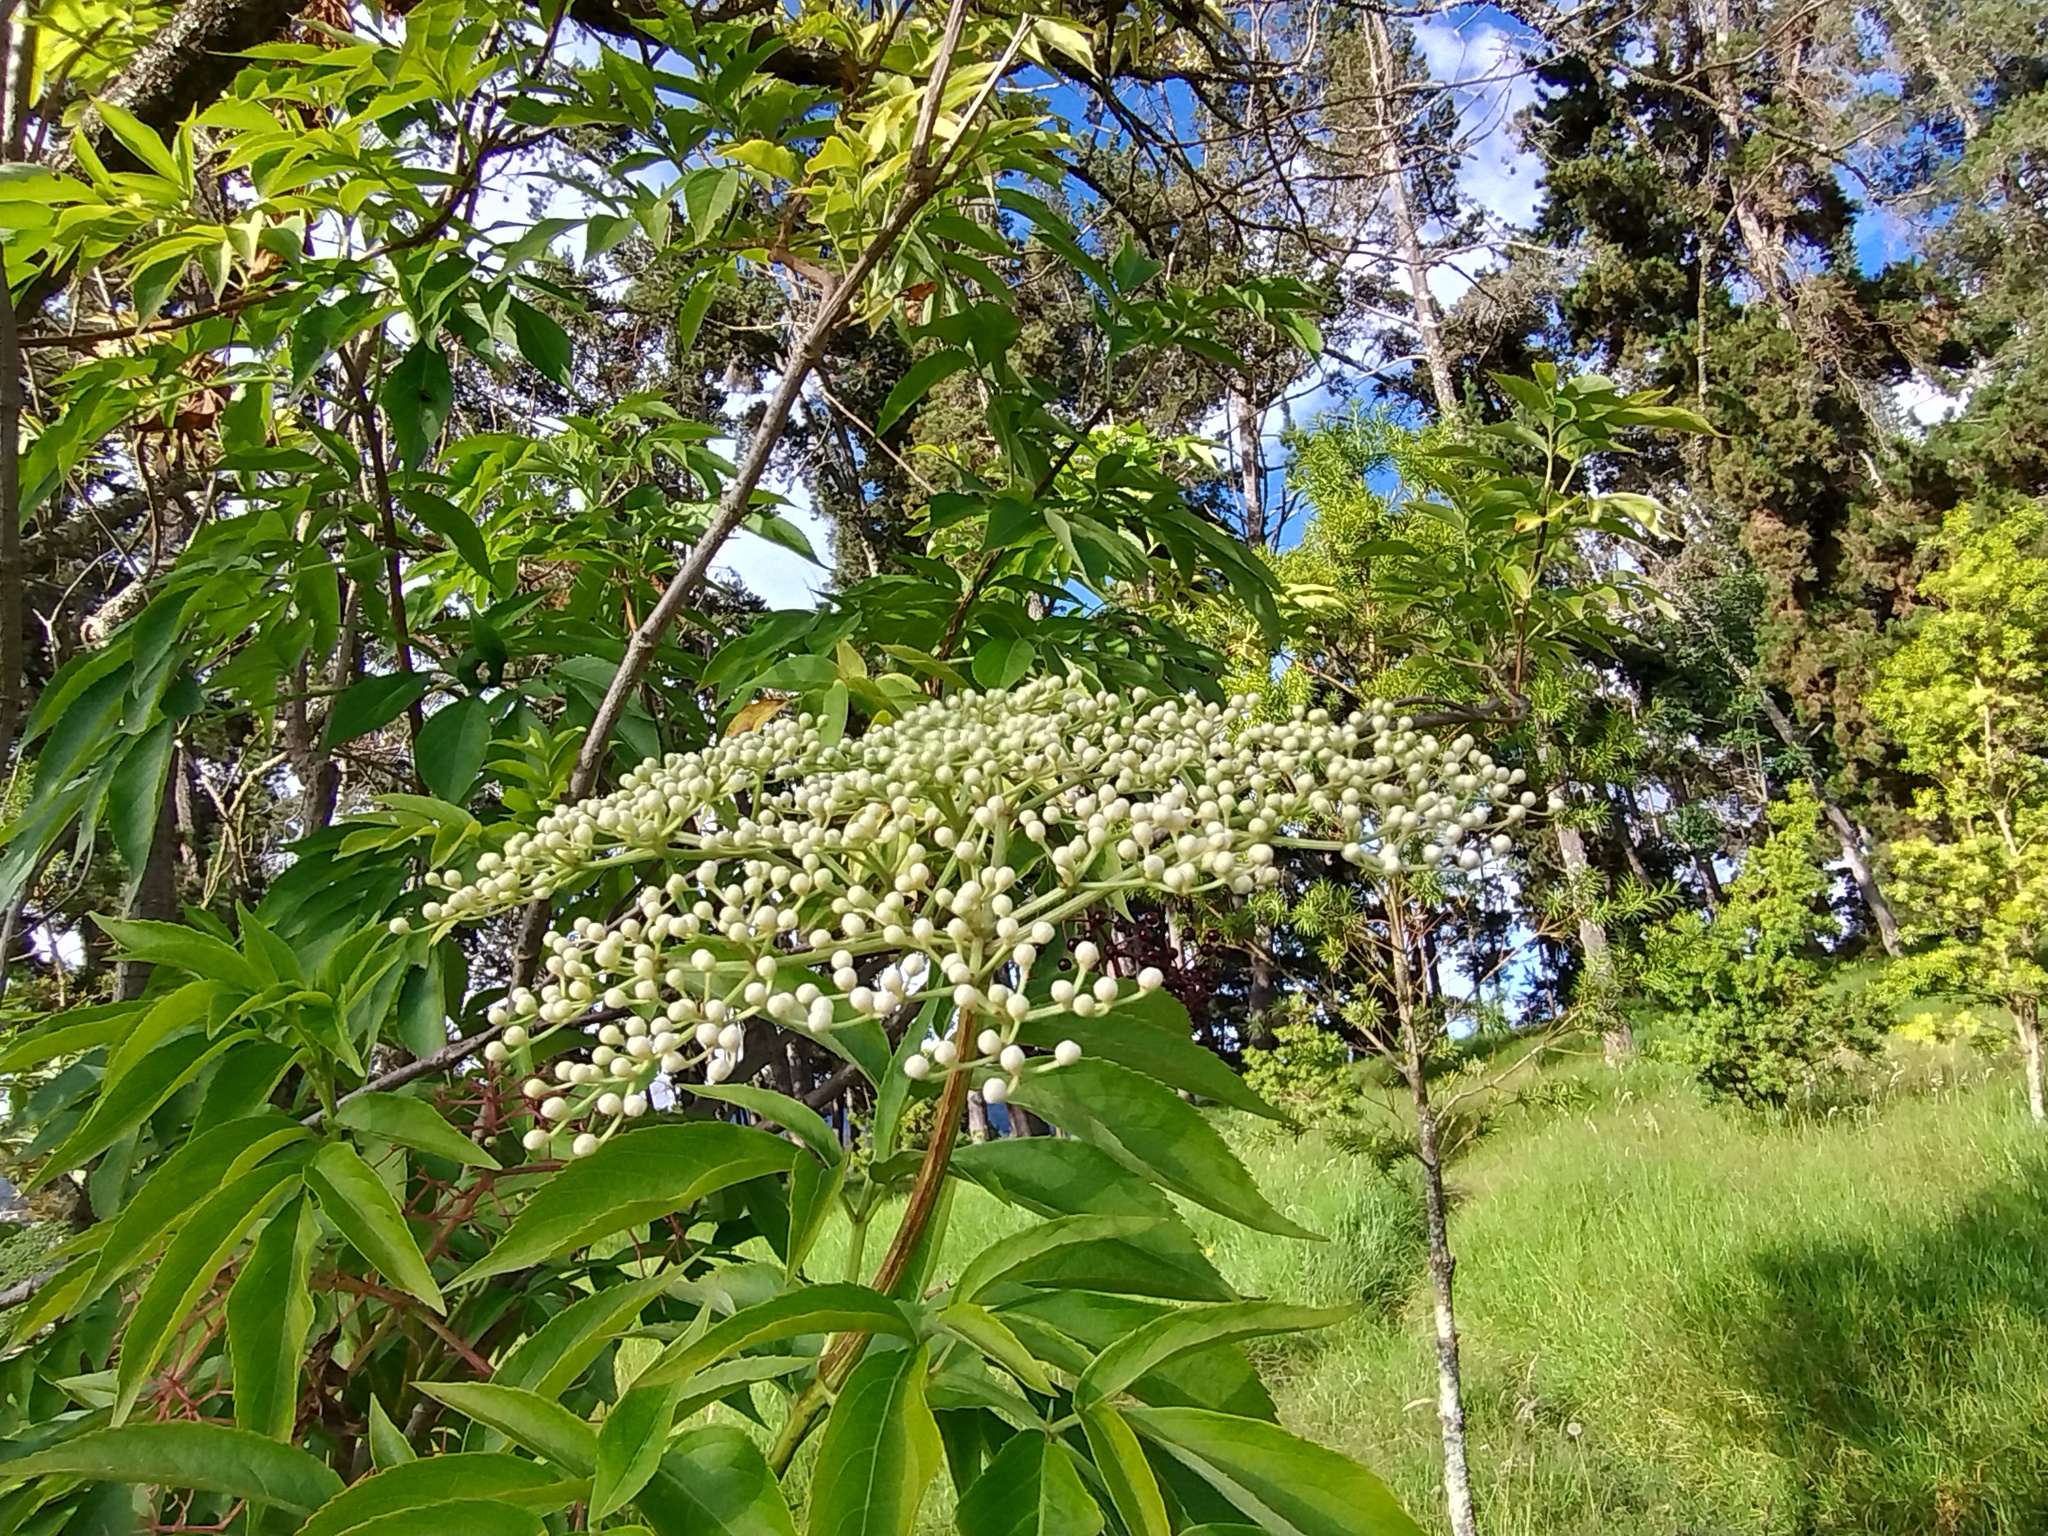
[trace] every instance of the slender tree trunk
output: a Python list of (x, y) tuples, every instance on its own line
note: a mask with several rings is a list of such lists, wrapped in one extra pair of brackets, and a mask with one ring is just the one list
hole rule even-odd
[(1400, 113), (1394, 51), (1383, 17), (1376, 11), (1364, 12), (1368, 49), (1372, 59), (1382, 174), (1387, 190), (1395, 238), (1409, 279), (1418, 336), (1428, 367), (1440, 419), (1447, 421), (1458, 415), (1459, 401), (1455, 378), (1441, 331), (1429, 279), (1429, 265), (1410, 196), (1405, 150), (1407, 136)]
[(1610, 789), (1610, 803), (1620, 814), (1621, 848), (1632, 874), (1638, 882), (1647, 887), (1656, 884), (1642, 859), (1634, 829), (1642, 820), (1640, 809), (1632, 792), (1624, 785)]
[(990, 1139), (991, 1131), (986, 1101), (978, 1089), (969, 1092), (967, 1100), (967, 1125), (971, 1142), (978, 1145), (985, 1143)]
[[(1613, 958), (1606, 929), (1599, 919), (1582, 910), (1576, 921), (1589, 991), (1601, 1016), (1603, 1047), (1608, 1064), (1616, 1065), (1634, 1052), (1633, 1031), (1627, 1020), (1611, 1012), (1615, 975)], [(1578, 828), (1559, 823), (1556, 830), (1560, 861), (1572, 886), (1581, 887), (1592, 873), (1583, 833)]]
[(1936, 82), (1942, 96), (1956, 115), (1966, 141), (1974, 139), (1982, 130), (1981, 116), (1968, 90), (1960, 84), (1932, 35), (1924, 12), (1916, 0), (1891, 0), (1890, 5), (1915, 62)]
[[(1877, 929), (1883, 948), (1893, 959), (1903, 955), (1904, 949), (1896, 917), (1868, 858), (1859, 832), (1816, 774), (1808, 771), (1807, 780), (1837, 838), (1843, 858)], [(1805, 750), (1790, 719), (1764, 686), (1755, 688), (1761, 708), (1778, 736), (1790, 748)]]
[(1009, 1118), (1009, 1136), (1016, 1138), (1025, 1138), (1044, 1134), (1044, 1124), (1032, 1113), (1011, 1102), (1007, 1107)]
[(1711, 856), (1694, 850), (1690, 856), (1696, 874), (1700, 880), (1703, 899), (1710, 913), (1719, 914), (1724, 893), (1714, 868)]
[(1749, 255), (1751, 273), (1784, 325), (1792, 322), (1781, 239), (1777, 230), (1764, 220), (1740, 167), (1745, 139), (1742, 92), (1733, 55), (1733, 38), (1738, 25), (1732, 0), (1715, 0), (1712, 23), (1716, 63), (1710, 72), (1714, 99), (1723, 137), (1723, 163), (1729, 166), (1728, 187), (1734, 219)]
[(2012, 1007), (2022, 1050), (2028, 1106), (2031, 1119), (2038, 1125), (2048, 1122), (2048, 1099), (2044, 1099), (2044, 1078), (2042, 1040), (2036, 999), (2026, 998), (2013, 1001)]
[(1248, 1016), (1244, 1044), (1270, 1050), (1276, 1042), (1269, 1019), (1277, 994), (1271, 956), (1272, 926), (1261, 920), (1255, 926), (1251, 960), (1251, 975), (1247, 1003)]
[[(4, 771), (24, 711), (26, 690), (24, 589), (26, 576), (21, 541), (20, 450), (24, 398), (22, 360), (4, 256), (0, 254), (0, 771)], [(10, 36), (16, 27), (10, 20), (6, 30)]]
[[(24, 591), (26, 578), (21, 541), (20, 453), (22, 416), (26, 405), (19, 331), (4, 257), (0, 257), (0, 772), (4, 772), (26, 704)], [(0, 157), (11, 163), (24, 158), (27, 92), (34, 72), (35, 27), (17, 17), (19, 0), (0, 0), (0, 115)]]
[(1239, 456), (1240, 492), (1243, 504), (1243, 540), (1251, 548), (1264, 549), (1267, 538), (1261, 432), (1261, 417), (1248, 376), (1231, 394)]
[(1417, 1130), (1417, 1151), (1423, 1174), (1429, 1267), (1433, 1294), (1439, 1386), (1438, 1407), (1444, 1453), (1445, 1496), (1453, 1536), (1477, 1536), (1477, 1520), (1469, 1470), (1459, 1348), (1454, 1307), (1455, 1257), (1450, 1248), (1438, 1122), (1429, 1096), (1426, 1072), (1428, 1053), (1416, 1015), (1416, 981), (1409, 959), (1410, 934), (1388, 891), (1394, 993), (1401, 1034), (1402, 1071), (1409, 1084)]

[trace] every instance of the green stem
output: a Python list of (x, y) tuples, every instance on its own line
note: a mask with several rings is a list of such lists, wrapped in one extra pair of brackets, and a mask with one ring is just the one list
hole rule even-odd
[(849, 1283), (857, 1281), (863, 1262), (865, 1245), (872, 1211), (863, 1211), (858, 1217), (852, 1220), (848, 1251), (844, 1271), (844, 1279)]

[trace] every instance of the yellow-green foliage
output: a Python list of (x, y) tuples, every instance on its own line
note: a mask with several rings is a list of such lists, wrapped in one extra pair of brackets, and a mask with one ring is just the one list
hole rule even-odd
[(1807, 1087), (1845, 1051), (1872, 1051), (1880, 1037), (1875, 1008), (1861, 996), (1823, 989), (1818, 945), (1838, 930), (1821, 905), (1832, 879), (1821, 867), (1820, 806), (1808, 787), (1795, 783), (1786, 798), (1766, 808), (1773, 831), (1747, 856), (1718, 913), (1686, 911), (1649, 930), (1642, 978), (1646, 989), (1686, 1022), (1680, 1051), (1711, 1092), (1754, 1104), (1781, 1103)]
[(2040, 503), (2024, 503), (1981, 525), (1966, 508), (1951, 514), (1936, 545), (1943, 563), (1923, 579), (1920, 590), (1930, 609), (1882, 670), (1870, 707), (1903, 748), (1907, 767), (1928, 779), (1914, 802), (1920, 834), (1892, 843), (1892, 886), (1913, 934), (1930, 942), (1904, 965), (1905, 978), (1977, 998), (2031, 1006), (2048, 983), (2037, 953), (2048, 919), (2048, 776), (2040, 748), (2048, 738), (2048, 520)]

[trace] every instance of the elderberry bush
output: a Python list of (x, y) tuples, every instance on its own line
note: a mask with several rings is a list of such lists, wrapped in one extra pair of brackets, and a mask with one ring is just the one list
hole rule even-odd
[(1464, 733), (1445, 741), (1379, 705), (1340, 719), (1318, 708), (1275, 722), (1254, 717), (1255, 700), (1106, 694), (1055, 679), (1003, 691), (947, 696), (851, 738), (805, 713), (638, 767), (611, 794), (559, 808), (478, 861), (476, 876), (437, 872), (420, 917), (439, 931), (632, 871), (638, 889), (615, 918), (582, 917), (546, 938), (545, 981), (493, 1008), (490, 1058), (529, 1070), (536, 1056), (559, 1056), (563, 1030), (593, 1036), (587, 1060), (562, 1060), (524, 1084), (538, 1117), (526, 1148), (585, 1155), (683, 1080), (721, 1084), (740, 1060), (748, 1020), (763, 1019), (832, 1047), (834, 1034), (949, 989), (954, 1027), (923, 1040), (901, 1069), (915, 1079), (965, 1072), (990, 1102), (1003, 1103), (1024, 1073), (1057, 1071), (1082, 1055), (1072, 1040), (1033, 1057), (1018, 1036), (1032, 1022), (1113, 1014), (1124, 1000), (1161, 986), (1158, 970), (1114, 976), (1091, 941), (1071, 946), (1071, 969), (1049, 974), (1066, 925), (1097, 907), (1137, 895), (1182, 902), (1239, 898), (1279, 881), (1278, 848), (1323, 850), (1391, 883), (1418, 869), (1454, 883), (1504, 854), (1538, 797)]

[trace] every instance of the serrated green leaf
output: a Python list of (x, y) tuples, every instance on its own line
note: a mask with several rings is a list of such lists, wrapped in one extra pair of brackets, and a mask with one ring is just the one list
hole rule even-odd
[(1421, 1536), (1421, 1530), (1377, 1477), (1345, 1456), (1295, 1436), (1275, 1424), (1192, 1408), (1133, 1408), (1125, 1411), (1130, 1424), (1209, 1482), (1271, 1536)]
[(379, 1515), (372, 1520), (349, 1528), (345, 1536), (458, 1536), (547, 1536), (548, 1526), (541, 1514), (487, 1498), (445, 1500), (390, 1514)]
[(114, 1087), (101, 1095), (83, 1123), (47, 1160), (34, 1181), (37, 1185), (84, 1165), (149, 1116), (210, 1061), (236, 1043), (238, 1037), (230, 1034), (210, 1041), (204, 1034), (189, 1034), (172, 1041), (146, 1057)]
[(280, 1148), (311, 1139), (311, 1132), (272, 1110), (214, 1126), (193, 1137), (156, 1167), (106, 1232), (84, 1300), (92, 1301), (143, 1261), (161, 1234), (200, 1203)]
[(170, 965), (198, 977), (219, 980), (250, 991), (259, 990), (265, 979), (235, 947), (217, 936), (178, 924), (150, 921), (109, 918), (95, 915), (94, 922), (113, 939), (123, 956), (151, 964)]
[(966, 352), (948, 349), (929, 354), (913, 363), (891, 389), (877, 417), (875, 425), (877, 433), (885, 433), (912, 407), (944, 379), (973, 366), (973, 357)]
[(1170, 993), (1160, 989), (1119, 999), (1110, 1013), (1087, 1018), (1072, 1015), (1027, 1021), (1017, 1030), (1019, 1042), (1049, 1048), (1070, 1037), (1083, 1047), (1087, 1055), (1114, 1061), (1176, 1089), (1270, 1119), (1283, 1122), (1287, 1117), (1256, 1093), (1220, 1058), (1193, 1039), (1191, 1020), (1184, 1005)]
[(588, 1424), (554, 1401), (528, 1389), (492, 1382), (419, 1382), (419, 1390), (547, 1460), (571, 1476), (588, 1477), (597, 1469), (597, 1435)]
[(1096, 1536), (1105, 1522), (1102, 1511), (1080, 1477), (1070, 1453), (1059, 1441), (1028, 1431), (1013, 1435), (961, 1498), (956, 1513), (961, 1536)]
[(918, 1332), (901, 1305), (864, 1286), (842, 1282), (799, 1287), (738, 1311), (714, 1324), (701, 1335), (677, 1340), (636, 1379), (636, 1384), (649, 1386), (688, 1381), (699, 1371), (735, 1352), (759, 1343), (811, 1333), (840, 1332), (885, 1333), (913, 1340)]
[(341, 1490), (341, 1480), (325, 1463), (304, 1451), (237, 1428), (191, 1420), (129, 1425), (87, 1433), (6, 1464), (6, 1477), (14, 1480), (61, 1476), (207, 1492), (281, 1506), (300, 1513), (313, 1510)]
[(1022, 637), (1000, 637), (984, 641), (975, 651), (970, 669), (976, 682), (986, 689), (998, 690), (1010, 687), (1023, 678), (1037, 659), (1037, 648), (1030, 639)]
[(656, 1471), (667, 1442), (682, 1389), (680, 1382), (664, 1385), (631, 1387), (611, 1408), (598, 1435), (597, 1462), (590, 1503), (592, 1519), (605, 1518), (637, 1497)]
[(960, 1301), (946, 1307), (936, 1316), (940, 1326), (962, 1340), (1015, 1377), (1030, 1390), (1044, 1396), (1053, 1396), (1056, 1388), (1042, 1365), (1018, 1336), (996, 1315), (969, 1302)]
[(846, 1153), (838, 1134), (819, 1113), (800, 1101), (773, 1090), (745, 1085), (711, 1085), (689, 1084), (689, 1091), (695, 1096), (733, 1104), (789, 1131), (821, 1161), (829, 1165), (844, 1162)]
[(921, 1347), (910, 1350), (874, 1350), (860, 1361), (835, 1400), (811, 1478), (807, 1536), (910, 1536), (926, 1488), (941, 1462), (942, 1448), (937, 1427), (925, 1397), (926, 1351)]
[[(335, 1536), (368, 1528), (384, 1530), (383, 1522), (408, 1512), (457, 1503), (495, 1502), (526, 1510), (561, 1508), (576, 1500), (580, 1484), (562, 1481), (537, 1463), (504, 1453), (456, 1452), (423, 1458), (366, 1476), (320, 1506), (296, 1536)], [(451, 1533), (460, 1527), (442, 1526)]]
[(1123, 1392), (1143, 1376), (1181, 1356), (1220, 1344), (1281, 1332), (1302, 1331), (1329, 1327), (1354, 1315), (1357, 1307), (1311, 1308), (1254, 1301), (1172, 1311), (1107, 1346), (1076, 1382), (1073, 1398), (1077, 1407), (1087, 1407)]
[(1273, 1207), (1201, 1112), (1161, 1085), (1113, 1063), (1085, 1058), (1070, 1066), (1026, 1074), (1012, 1094), (1014, 1101), (1174, 1192), (1244, 1224), (1279, 1235), (1313, 1239), (1316, 1235), (1288, 1219)]
[(400, 462), (410, 469), (425, 463), (454, 404), (453, 380), (447, 356), (438, 345), (424, 339), (415, 343), (385, 377), (379, 396)]
[(1158, 1227), (1164, 1218), (1144, 1215), (1126, 1216), (1077, 1215), (1053, 1220), (1003, 1238), (985, 1247), (961, 1272), (953, 1287), (953, 1294), (964, 1301), (976, 1301), (1015, 1272), (1046, 1255), (1072, 1245), (1137, 1235)]
[(496, 1169), (501, 1166), (492, 1155), (460, 1133), (427, 1102), (396, 1093), (359, 1093), (340, 1103), (334, 1119), (339, 1125), (466, 1165)]
[(39, 1025), (10, 1036), (11, 1043), (0, 1057), (0, 1074), (10, 1074), (68, 1055), (81, 1054), (114, 1041), (123, 1034), (131, 1019), (146, 1013), (153, 1004), (145, 999), (66, 1010), (42, 1020)]
[(545, 1398), (559, 1395), (591, 1364), (612, 1336), (630, 1326), (650, 1301), (667, 1289), (672, 1277), (659, 1274), (604, 1289), (570, 1304), (516, 1346), (499, 1363), (493, 1378), (497, 1383), (531, 1390)]
[(507, 299), (507, 312), (520, 355), (546, 378), (560, 385), (569, 385), (573, 373), (573, 346), (568, 333), (553, 317), (516, 298)]
[(384, 1470), (416, 1460), (417, 1456), (383, 1406), (381, 1399), (373, 1395), (370, 1399), (367, 1432), (373, 1468)]
[(164, 1353), (252, 1225), (299, 1175), (290, 1164), (272, 1164), (255, 1169), (224, 1187), (194, 1213), (168, 1248), (129, 1316), (122, 1336), (113, 1418), (117, 1425), (130, 1410)]
[(182, 173), (174, 157), (158, 134), (126, 109), (111, 101), (100, 100), (93, 103), (93, 109), (114, 138), (152, 173), (182, 189), (189, 188), (189, 178)]
[(754, 1129), (709, 1121), (652, 1127), (615, 1138), (592, 1155), (570, 1163), (529, 1197), (500, 1244), (458, 1278), (464, 1284), (539, 1262), (688, 1206), (714, 1191), (765, 1174), (786, 1172), (799, 1150), (776, 1137)]
[(387, 1280), (420, 1300), (437, 1312), (445, 1312), (445, 1302), (396, 1201), (380, 1179), (355, 1150), (342, 1142), (330, 1142), (315, 1153), (306, 1168), (306, 1179), (319, 1202), (322, 1213), (354, 1248)]
[(1093, 1463), (1129, 1536), (1171, 1536), (1171, 1527), (1161, 1489), (1133, 1430), (1117, 1410), (1102, 1404), (1079, 1414)]
[(147, 862), (164, 798), (164, 787), (175, 737), (175, 722), (165, 719), (129, 742), (108, 788), (106, 806), (115, 849), (132, 874), (131, 878), (139, 880)]
[(288, 1441), (294, 1428), (303, 1353), (315, 1313), (308, 1285), (311, 1257), (319, 1233), (309, 1200), (300, 1195), (272, 1218), (257, 1240), (227, 1299), (227, 1331), (232, 1373), (234, 1412), (237, 1426), (275, 1440)]
[(353, 741), (393, 721), (434, 689), (431, 674), (403, 672), (362, 678), (338, 696), (330, 708), (320, 741), (323, 752)]
[(468, 566), (487, 583), (497, 584), (487, 540), (469, 512), (449, 500), (416, 487), (408, 487), (400, 492), (400, 499), (408, 511), (424, 528), (446, 540)]
[(795, 1536), (795, 1525), (781, 1489), (758, 1447), (746, 1434), (726, 1424), (701, 1427), (678, 1437), (663, 1459), (643, 1504), (643, 1516), (657, 1536)]

